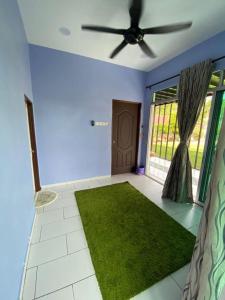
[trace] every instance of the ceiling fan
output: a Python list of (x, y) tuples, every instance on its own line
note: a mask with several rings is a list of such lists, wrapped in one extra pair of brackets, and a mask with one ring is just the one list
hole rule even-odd
[(178, 23), (162, 26), (142, 29), (139, 26), (139, 24), (143, 10), (143, 0), (132, 0), (129, 10), (130, 19), (131, 19), (130, 27), (127, 29), (118, 29), (101, 26), (89, 25), (83, 25), (82, 28), (83, 30), (98, 31), (96, 32), (109, 33), (114, 34), (123, 35), (124, 39), (113, 51), (110, 56), (110, 58), (114, 58), (123, 48), (129, 44), (133, 45), (138, 44), (139, 46), (146, 55), (154, 59), (156, 56), (152, 49), (150, 48), (144, 40), (144, 36), (147, 34), (162, 34), (174, 32), (187, 29), (192, 26), (192, 22), (188, 22)]

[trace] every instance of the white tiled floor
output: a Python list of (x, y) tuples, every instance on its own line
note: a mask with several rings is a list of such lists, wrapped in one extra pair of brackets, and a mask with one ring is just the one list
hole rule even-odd
[[(58, 186), (53, 189), (58, 192), (58, 197), (56, 201), (50, 205), (37, 211), (26, 273), (24, 291), (22, 300), (31, 300), (35, 299), (46, 300), (101, 300), (102, 298), (95, 274), (77, 206), (74, 197), (74, 191), (77, 190), (96, 187), (114, 183), (128, 181), (150, 199), (185, 227), (193, 233), (196, 234), (201, 216), (201, 208), (197, 206), (193, 206), (184, 204), (179, 204), (161, 199), (162, 185), (161, 185), (145, 176), (139, 176), (131, 174), (124, 174), (101, 179), (97, 179)], [(131, 299), (138, 300), (180, 300), (183, 287), (188, 270), (188, 265)]]

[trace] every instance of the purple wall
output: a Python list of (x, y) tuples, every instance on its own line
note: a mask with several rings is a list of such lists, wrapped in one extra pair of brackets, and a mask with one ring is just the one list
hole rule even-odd
[[(210, 58), (215, 59), (225, 55), (225, 31), (197, 45), (151, 71), (146, 75), (146, 85), (157, 83), (157, 82), (180, 73), (181, 70), (201, 61)], [(169, 86), (177, 84), (179, 81), (179, 76), (175, 79), (170, 80), (158, 85), (154, 86), (151, 90), (147, 90), (146, 92), (144, 108), (144, 131), (145, 133), (143, 138), (142, 151), (141, 157), (143, 165), (145, 162), (148, 134), (149, 118), (150, 106), (153, 92)], [(215, 69), (225, 68), (225, 59), (224, 59), (216, 63)]]
[[(216, 58), (225, 54), (225, 31), (192, 48), (157, 68), (147, 73), (72, 54), (37, 46), (30, 45), (30, 52), (32, 79), (35, 104), (38, 149), (41, 179), (42, 185), (97, 176), (109, 175), (111, 171), (111, 127), (91, 127), (89, 123), (91, 119), (111, 122), (112, 108), (112, 98), (120, 99), (144, 102), (142, 111), (144, 116), (144, 135), (140, 149), (139, 158), (141, 164), (145, 164), (150, 105), (153, 91), (178, 83), (179, 78), (171, 80), (156, 86), (150, 91), (145, 89), (146, 85), (165, 79), (178, 73), (183, 69), (207, 58)], [(225, 60), (219, 62), (216, 67), (225, 66)]]
[(0, 255), (1, 259), (0, 264), (0, 299), (9, 300), (19, 299), (19, 293), (28, 243), (29, 236), (31, 232), (31, 228), (34, 215), (34, 195), (32, 179), (31, 164), (29, 144), (27, 122), (26, 109), (24, 101), (24, 94), (27, 94), (32, 100), (32, 96), (28, 47), (22, 22), (16, 0), (8, 0), (6, 1), (0, 1), (0, 39), (1, 43), (0, 48), (0, 192), (0, 234), (1, 238)]
[[(39, 46), (30, 45), (30, 53), (32, 80), (35, 103), (35, 110), (37, 134), (38, 153), (40, 170), (41, 184), (43, 185), (111, 174), (111, 129), (112, 107), (112, 99), (130, 100), (140, 102), (144, 100), (144, 93), (145, 77), (146, 73), (132, 69), (100, 61)], [(90, 127), (90, 120), (105, 121), (109, 121), (111, 126), (105, 127)]]

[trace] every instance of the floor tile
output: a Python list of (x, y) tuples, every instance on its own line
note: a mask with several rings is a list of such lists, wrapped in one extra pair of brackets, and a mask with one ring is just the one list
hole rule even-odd
[(64, 219), (63, 218), (63, 209), (61, 208), (62, 209), (58, 209), (50, 211), (45, 212), (36, 216), (36, 224), (41, 225), (47, 224), (53, 222)]
[(173, 216), (175, 220), (185, 227), (185, 228), (189, 228), (193, 226), (194, 225), (199, 224), (201, 217), (201, 212), (198, 210), (193, 209), (187, 212), (184, 212), (177, 214)]
[(122, 178), (117, 177), (119, 176), (113, 176), (109, 179), (111, 180), (107, 183), (109, 184), (115, 184), (124, 182), (124, 179)]
[(73, 285), (75, 300), (102, 300), (102, 298), (98, 283), (95, 275), (90, 277), (77, 283)]
[(37, 277), (36, 292), (36, 297), (39, 297), (77, 282), (78, 281), (88, 277), (94, 274), (94, 270), (88, 248), (75, 253), (45, 264), (38, 267)]
[(71, 286), (64, 288), (55, 292), (49, 294), (38, 299), (43, 300), (74, 300), (73, 294), (73, 290), (72, 285)]
[(70, 218), (59, 221), (53, 223), (47, 224), (42, 226), (41, 237), (41, 241), (56, 237), (64, 234), (72, 232), (78, 230), (82, 229), (82, 224), (79, 216), (75, 216), (75, 217)]
[(64, 191), (59, 194), (59, 199), (64, 199), (62, 198), (66, 199), (70, 199), (74, 200), (74, 192), (76, 191), (73, 190), (69, 190), (71, 191)]
[(181, 300), (181, 290), (172, 278), (168, 276), (164, 279), (158, 283), (148, 289), (147, 290), (132, 298), (132, 300), (177, 300)]
[(82, 182), (78, 182), (74, 184), (74, 190), (79, 191), (77, 190), (82, 190), (91, 188), (90, 185), (89, 181), (86, 181)]
[(40, 265), (47, 262), (63, 256), (68, 254), (67, 253), (66, 237), (65, 235), (59, 237), (32, 245), (31, 244), (30, 250), (28, 264), (28, 268)]
[(99, 187), (113, 184), (113, 180), (112, 182), (111, 178), (106, 178), (108, 179), (99, 179), (97, 180), (96, 187)]
[[(152, 202), (157, 203), (157, 204), (162, 202), (161, 196), (162, 194), (162, 185), (159, 184), (152, 180), (151, 180), (145, 176), (141, 176), (134, 179), (134, 178), (129, 180), (130, 183), (137, 189), (152, 201)], [(147, 182), (145, 181), (146, 179), (147, 181)]]
[(23, 294), (23, 300), (33, 300), (35, 295), (36, 276), (37, 272), (37, 268), (33, 268), (28, 270), (27, 269), (26, 274), (24, 287)]
[(187, 213), (193, 209), (193, 206), (190, 204), (181, 203), (177, 203), (173, 201), (164, 199), (162, 199), (159, 203), (159, 205), (161, 208), (162, 209), (169, 214), (169, 215), (174, 216), (180, 213)]
[(84, 231), (82, 230), (78, 230), (80, 231), (77, 231), (70, 233), (67, 235), (67, 239), (68, 253), (72, 253), (88, 247), (84, 233)]
[(180, 288), (183, 289), (184, 285), (185, 285), (188, 273), (190, 266), (190, 264), (188, 264), (179, 270), (171, 274), (172, 278), (176, 281)]
[(44, 210), (45, 212), (48, 211), (54, 210), (60, 208), (74, 205), (74, 201), (75, 201), (73, 197), (69, 198), (61, 198), (59, 197), (58, 199), (51, 204), (45, 207)]
[(76, 203), (75, 205), (67, 207), (64, 208), (64, 218), (69, 218), (79, 215), (79, 211)]
[(199, 224), (195, 224), (188, 229), (188, 230), (193, 234), (196, 236), (197, 236), (200, 224), (199, 226)]
[(57, 185), (51, 186), (51, 188), (47, 187), (42, 190), (51, 190), (57, 192), (65, 191), (68, 185), (69, 184), (59, 184)]
[(88, 188), (96, 188), (101, 186), (99, 180), (98, 179), (94, 179), (94, 180), (89, 181)]

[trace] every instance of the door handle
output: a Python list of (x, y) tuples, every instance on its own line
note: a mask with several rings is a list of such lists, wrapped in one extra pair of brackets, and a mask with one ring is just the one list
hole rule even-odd
[(117, 141), (113, 140), (113, 144), (117, 143), (115, 142)]

